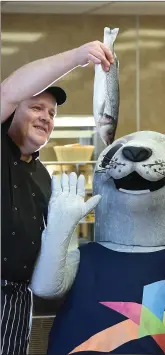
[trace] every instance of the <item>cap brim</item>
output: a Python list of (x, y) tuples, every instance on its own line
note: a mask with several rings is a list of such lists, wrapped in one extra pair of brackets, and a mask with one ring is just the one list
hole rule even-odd
[(48, 92), (52, 94), (56, 100), (58, 106), (59, 106), (65, 103), (67, 97), (65, 91), (60, 87), (52, 86), (48, 88), (44, 91), (47, 92)]

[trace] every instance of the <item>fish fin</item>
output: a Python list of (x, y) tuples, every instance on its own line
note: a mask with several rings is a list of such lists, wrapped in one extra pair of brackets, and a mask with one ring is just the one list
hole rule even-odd
[(116, 64), (116, 66), (118, 75), (119, 77), (119, 61), (117, 56), (114, 52), (114, 56)]

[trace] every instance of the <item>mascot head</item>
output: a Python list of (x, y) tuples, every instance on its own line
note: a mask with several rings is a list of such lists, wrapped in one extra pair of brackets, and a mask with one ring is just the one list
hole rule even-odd
[(120, 250), (126, 246), (133, 247), (147, 247), (152, 249), (155, 247), (161, 247), (165, 246), (165, 135), (156, 132), (148, 131), (140, 131), (123, 137), (115, 141), (110, 146), (106, 147), (99, 157), (96, 166), (93, 185), (94, 194), (100, 194), (102, 198), (95, 212), (95, 241), (112, 243), (116, 250)]

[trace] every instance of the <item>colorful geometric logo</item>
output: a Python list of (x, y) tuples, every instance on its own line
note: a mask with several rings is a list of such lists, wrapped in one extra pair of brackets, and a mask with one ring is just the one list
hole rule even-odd
[(150, 335), (164, 352), (165, 354), (165, 280), (163, 280), (144, 286), (142, 304), (131, 302), (101, 302), (99, 303), (123, 315), (128, 318), (128, 319), (102, 331), (94, 335), (70, 352), (71, 354), (77, 351), (92, 351), (109, 352), (130, 341), (134, 340)]

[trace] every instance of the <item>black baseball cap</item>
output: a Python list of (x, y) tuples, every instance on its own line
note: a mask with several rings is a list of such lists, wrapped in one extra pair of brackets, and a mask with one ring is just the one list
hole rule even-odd
[(54, 86), (50, 86), (52, 87), (49, 87), (42, 92), (48, 92), (53, 95), (56, 100), (58, 106), (59, 106), (65, 103), (67, 97), (65, 91), (60, 87)]

